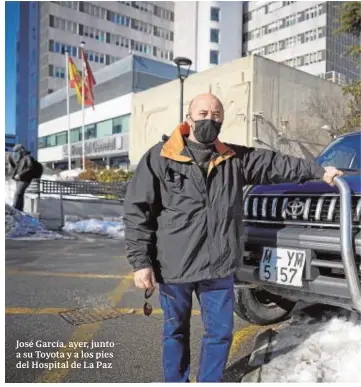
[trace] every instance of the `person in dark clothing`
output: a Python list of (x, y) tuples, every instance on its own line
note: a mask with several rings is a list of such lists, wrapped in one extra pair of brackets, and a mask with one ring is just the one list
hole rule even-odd
[(322, 179), (332, 186), (334, 176), (341, 176), (342, 172), (332, 167), (323, 168), (312, 161), (285, 155), (268, 150), (222, 143), (218, 138), (224, 118), (223, 105), (213, 94), (203, 94), (195, 98), (190, 105), (186, 122), (180, 124), (166, 141), (157, 144), (147, 151), (140, 161), (128, 187), (124, 203), (124, 217), (127, 257), (134, 270), (134, 281), (137, 288), (154, 290), (157, 282), (159, 283), (160, 301), (164, 314), (163, 349), (164, 378), (166, 382), (188, 382), (190, 372), (190, 322), (193, 292), (198, 297), (205, 331), (203, 335), (197, 382), (218, 382), (222, 380), (232, 340), (234, 299), (233, 277), (241, 261), (244, 235), (243, 216), (243, 186), (287, 182), (302, 183), (311, 179)]
[(22, 144), (18, 144), (14, 146), (13, 150), (15, 154), (15, 161), (9, 154), (9, 163), (13, 169), (13, 173), (12, 177), (16, 182), (16, 190), (15, 190), (13, 206), (18, 210), (23, 211), (24, 203), (24, 198), (25, 192), (31, 182), (32, 178), (33, 162), (29, 152), (25, 148)]

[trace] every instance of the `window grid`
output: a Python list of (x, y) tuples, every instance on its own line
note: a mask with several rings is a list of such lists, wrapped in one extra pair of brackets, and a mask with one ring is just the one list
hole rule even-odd
[(289, 48), (318, 39), (325, 37), (326, 32), (325, 27), (319, 27), (304, 33), (292, 36), (284, 40), (272, 43), (266, 46), (260, 47), (248, 52), (249, 55), (254, 54), (265, 55), (269, 54)]
[(74, 10), (78, 9), (78, 2), (76, 1), (56, 1), (52, 2), (54, 3), (67, 8), (76, 9)]
[[(320, 4), (320, 5), (312, 7), (304, 11), (299, 12), (291, 15), (279, 20), (273, 22), (268, 25), (249, 31), (244, 38), (244, 41), (249, 41), (274, 32), (301, 22), (307, 20), (320, 16), (326, 12), (326, 8), (325, 4)], [(265, 9), (261, 7), (260, 9)]]
[(105, 42), (106, 40), (106, 32), (101, 30), (96, 29), (92, 27), (84, 26), (83, 35), (99, 41)]
[(51, 15), (50, 19), (50, 23), (54, 24), (51, 27), (76, 34), (78, 33), (78, 24), (69, 20), (67, 20), (53, 16)]
[[(50, 41), (49, 44), (49, 50), (50, 52), (54, 52), (62, 54), (64, 54), (66, 50), (68, 51), (70, 56), (76, 57), (79, 52), (80, 56), (80, 50), (78, 52), (78, 48), (73, 46), (68, 45), (58, 42)], [(105, 54), (98, 53), (91, 51), (87, 51), (88, 60), (93, 62), (105, 64)]]
[[(85, 132), (85, 140), (103, 138), (110, 135), (122, 133), (127, 133), (129, 129), (129, 114), (117, 117), (107, 120), (85, 126), (84, 130)], [(67, 144), (68, 140), (67, 135), (67, 130), (54, 134), (38, 138), (38, 145), (39, 149), (47, 148)], [(82, 127), (70, 129), (70, 142), (73, 143), (82, 141)], [(107, 126), (106, 130), (103, 129)]]
[(130, 44), (130, 39), (123, 37), (123, 36), (111, 34), (110, 37), (110, 43), (122, 47), (129, 48)]

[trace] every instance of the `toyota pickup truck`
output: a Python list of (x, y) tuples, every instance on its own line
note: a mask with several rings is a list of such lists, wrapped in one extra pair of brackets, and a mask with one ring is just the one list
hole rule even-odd
[(266, 325), (284, 320), (291, 315), (297, 302), (302, 301), (307, 304), (317, 303), (337, 306), (361, 313), (361, 133), (357, 132), (341, 136), (333, 140), (315, 160), (320, 166), (334, 166), (344, 172), (344, 176), (334, 179), (335, 187), (331, 187), (322, 181), (309, 181), (304, 184), (296, 184), (292, 183), (246, 187), (243, 206), (245, 227), (244, 252), (241, 267), (235, 277), (235, 293), (236, 297), (235, 312), (243, 319), (255, 324)]

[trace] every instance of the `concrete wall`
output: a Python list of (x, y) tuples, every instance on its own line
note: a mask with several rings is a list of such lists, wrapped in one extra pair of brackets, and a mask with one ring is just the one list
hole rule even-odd
[[(190, 101), (198, 94), (210, 91), (221, 99), (225, 109), (225, 118), (220, 137), (222, 141), (240, 144), (248, 144), (251, 123), (247, 120), (249, 116), (251, 96), (252, 64), (253, 58), (248, 57), (225, 64), (203, 72), (191, 75), (185, 82), (184, 99), (184, 113), (185, 115)], [(135, 165), (149, 148), (160, 141), (163, 134), (170, 134), (179, 122), (179, 81), (176, 80), (144, 92), (134, 94), (132, 102), (132, 112), (129, 135), (129, 156), (131, 164)]]
[[(225, 108), (225, 119), (220, 136), (221, 141), (250, 146), (263, 147), (302, 157), (314, 157), (331, 140), (330, 136), (319, 128), (326, 123), (310, 113), (308, 106), (311, 96), (317, 93), (320, 99), (332, 98), (337, 101), (342, 100), (342, 90), (340, 86), (288, 66), (257, 56), (248, 56), (191, 76), (185, 82), (184, 112), (186, 113), (189, 102), (198, 94), (210, 91), (220, 98)], [(170, 134), (179, 122), (179, 81), (174, 81), (134, 95), (132, 102), (132, 116), (130, 124), (129, 154), (131, 165), (137, 164), (143, 154), (152, 146), (161, 140), (162, 134)], [(283, 144), (278, 141), (277, 133), (283, 131), (287, 140), (301, 140), (304, 142), (287, 141)], [(257, 135), (261, 141), (256, 142), (252, 139)], [(282, 120), (287, 121), (282, 128)], [(325, 110), (332, 111), (332, 106)], [(256, 116), (261, 111), (263, 116)]]
[[(270, 149), (278, 149), (285, 153), (303, 157), (309, 156), (308, 151), (315, 156), (331, 140), (330, 136), (320, 128), (327, 122), (322, 122), (309, 108), (309, 102), (316, 96), (321, 100), (330, 100), (329, 106), (325, 109), (333, 110), (332, 101), (342, 100), (342, 88), (335, 84), (304, 72), (262, 57), (254, 56), (253, 112), (263, 112), (262, 118), (257, 118), (253, 126), (253, 137), (257, 135), (265, 144), (253, 142), (253, 146), (259, 146)], [(277, 142), (277, 132), (284, 132), (285, 137), (290, 140), (296, 139), (300, 142), (288, 141), (282, 145)], [(282, 120), (288, 121), (282, 126)]]

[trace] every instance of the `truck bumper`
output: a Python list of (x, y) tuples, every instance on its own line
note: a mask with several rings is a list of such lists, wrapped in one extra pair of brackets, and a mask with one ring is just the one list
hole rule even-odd
[[(267, 290), (271, 293), (279, 295), (292, 300), (299, 300), (310, 302), (330, 304), (352, 309), (354, 306), (347, 280), (343, 275), (343, 263), (341, 257), (341, 235), (340, 230), (320, 229), (308, 229), (300, 227), (294, 227), (270, 228), (245, 224), (245, 253), (240, 268), (236, 274), (236, 286), (242, 286), (246, 284)], [(306, 249), (312, 250), (313, 256), (311, 260), (312, 272), (312, 278), (304, 282), (302, 289), (259, 281), (259, 270), (257, 260), (261, 255), (264, 246), (273, 247), (284, 247)], [(358, 272), (361, 276), (361, 232), (358, 228), (352, 235), (353, 247)], [(320, 273), (325, 268), (340, 271), (340, 276), (330, 276)], [(253, 260), (248, 258), (252, 256), (257, 258)]]
[[(248, 224), (245, 228), (245, 239), (246, 245), (256, 245), (275, 247), (279, 246), (288, 247), (311, 249), (318, 252), (331, 253), (337, 253), (341, 254), (341, 236), (339, 230), (321, 229), (307, 229), (300, 227), (269, 228), (257, 226), (250, 226)], [(353, 236), (354, 247), (353, 245), (355, 254), (361, 256), (361, 233), (360, 229), (356, 229)]]

